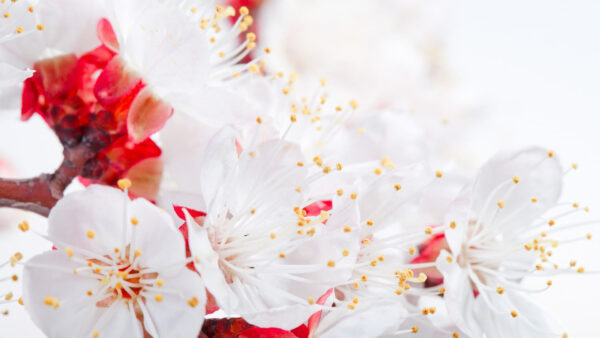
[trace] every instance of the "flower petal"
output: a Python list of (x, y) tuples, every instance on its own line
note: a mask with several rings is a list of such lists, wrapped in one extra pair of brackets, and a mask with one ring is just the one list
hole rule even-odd
[(166, 292), (162, 293), (163, 298), (161, 302), (150, 299), (146, 301), (149, 317), (144, 318), (145, 324), (152, 320), (152, 325), (145, 325), (146, 328), (153, 327), (157, 329), (158, 336), (163, 337), (182, 337), (197, 338), (202, 326), (205, 313), (206, 293), (200, 276), (195, 272), (186, 269), (174, 277), (165, 278), (163, 287)]
[(129, 210), (130, 217), (137, 220), (136, 225), (128, 224), (132, 229), (132, 246), (136, 249), (140, 249), (142, 254), (138, 259), (141, 266), (157, 269), (169, 271), (168, 268), (174, 268), (178, 271), (183, 267), (185, 258), (185, 243), (183, 237), (174, 224), (172, 218), (165, 212), (148, 201), (140, 198), (132, 201)]
[(139, 143), (143, 141), (151, 135), (161, 129), (172, 115), (173, 111), (172, 107), (167, 103), (155, 95), (150, 87), (144, 87), (136, 96), (131, 105), (127, 120), (127, 129), (129, 134), (130, 140), (135, 143)]
[(114, 248), (121, 246), (121, 235), (123, 231), (125, 208), (129, 200), (125, 194), (117, 189), (98, 185), (91, 185), (86, 190), (69, 194), (62, 198), (50, 212), (48, 232), (50, 239), (58, 241), (53, 244), (57, 247), (72, 246), (76, 248), (84, 249), (102, 255), (112, 252)]
[[(96, 291), (100, 285), (98, 280), (78, 276), (73, 274), (73, 269), (80, 267), (62, 251), (50, 251), (32, 258), (26, 263), (23, 273), (23, 294), (22, 298), (26, 309), (34, 322), (51, 338), (72, 337), (80, 337), (89, 336), (97, 319), (105, 312), (107, 308), (98, 308), (93, 298), (86, 295), (87, 290)], [(59, 302), (59, 306), (55, 308), (45, 304), (46, 297), (55, 297)]]

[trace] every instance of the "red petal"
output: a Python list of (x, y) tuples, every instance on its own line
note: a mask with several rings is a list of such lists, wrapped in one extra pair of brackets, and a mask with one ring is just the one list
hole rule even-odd
[[(439, 254), (442, 249), (449, 250), (447, 242), (443, 233), (440, 233), (432, 236), (419, 246), (420, 254), (411, 261), (411, 263), (426, 263), (433, 262), (438, 258)], [(425, 282), (425, 286), (430, 287), (440, 285), (443, 281), (443, 275), (434, 267), (428, 267), (430, 268), (416, 269), (415, 273), (424, 272), (427, 276), (427, 281)]]
[(186, 219), (183, 209), (186, 209), (193, 218), (204, 216), (206, 216), (206, 212), (200, 211), (185, 207), (176, 205), (172, 205), (175, 213), (181, 220), (185, 221)]
[(154, 133), (160, 130), (173, 113), (172, 107), (154, 95), (149, 87), (145, 87), (137, 95), (131, 105), (127, 120), (127, 128), (130, 138), (134, 143), (138, 143), (144, 140)]
[(97, 27), (97, 35), (100, 40), (106, 47), (115, 52), (119, 52), (119, 45), (118, 40), (110, 22), (107, 19), (103, 18), (98, 21)]
[(39, 111), (38, 106), (38, 96), (39, 96), (36, 85), (32, 78), (29, 78), (24, 81), (24, 86), (22, 94), (21, 121), (27, 121), (34, 113)]
[(308, 338), (310, 333), (309, 328), (305, 325), (303, 324), (296, 328), (291, 331), (296, 337), (301, 338)]
[(114, 104), (126, 96), (135, 94), (136, 88), (142, 85), (142, 82), (138, 75), (128, 69), (122, 61), (121, 57), (115, 56), (111, 60), (106, 66), (98, 78), (94, 88), (94, 93), (100, 104), (107, 106)]
[(266, 328), (252, 327), (245, 330), (239, 334), (238, 338), (297, 338), (296, 335), (288, 331), (276, 328)]
[(309, 205), (302, 209), (307, 212), (307, 216), (315, 216), (319, 215), (321, 211), (328, 211), (332, 209), (332, 201), (330, 200), (327, 200), (323, 201), (319, 201)]

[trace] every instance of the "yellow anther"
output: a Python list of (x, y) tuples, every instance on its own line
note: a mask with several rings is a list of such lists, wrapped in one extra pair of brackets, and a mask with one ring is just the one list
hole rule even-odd
[(337, 192), (336, 192), (338, 196), (342, 196), (343, 194), (343, 189), (338, 189)]
[(315, 304), (315, 299), (312, 297), (308, 297), (310, 298), (307, 298), (308, 303), (311, 305)]
[(515, 176), (513, 177), (513, 181), (515, 184), (519, 183), (520, 179), (519, 176)]
[(571, 167), (575, 170), (578, 169), (578, 164), (576, 163), (572, 163)]
[(349, 103), (352, 109), (356, 109), (358, 108), (358, 104), (357, 101), (353, 100), (352, 99)]
[(348, 251), (350, 250), (345, 249), (342, 251), (342, 255), (344, 256), (348, 256), (350, 252)]
[(436, 171), (435, 175), (437, 178), (441, 178), (443, 176), (443, 172), (438, 170), (439, 171)]
[(457, 332), (453, 332), (452, 334), (452, 338), (459, 338), (459, 334)]
[(571, 267), (575, 267), (576, 265), (576, 261), (570, 261), (570, 263), (569, 263)]
[(583, 267), (579, 267), (577, 270), (578, 273), (583, 273), (584, 272), (584, 268)]
[(543, 266), (541, 264), (537, 264), (536, 267), (536, 269), (540, 271), (544, 270)]
[(417, 333), (418, 332), (418, 328), (417, 326), (413, 326), (411, 329), (412, 334), (413, 333)]
[(586, 237), (589, 241), (592, 237), (592, 234), (591, 233), (587, 233), (586, 236)]
[(24, 305), (24, 303), (22, 299), (23, 298), (19, 298), (18, 300), (18, 304), (22, 306)]
[(517, 317), (517, 312), (514, 310), (513, 309), (510, 313), (513, 318)]
[(548, 153), (548, 157), (552, 158), (554, 155), (554, 151), (550, 150)]
[(499, 208), (503, 208), (505, 204), (504, 201), (498, 201), (497, 204)]
[(57, 298), (53, 297), (45, 297), (44, 300), (45, 305), (50, 306), (56, 309), (57, 308), (59, 307), (59, 301)]
[(6, 300), (7, 301), (12, 299), (13, 298), (13, 294), (14, 293), (10, 292), (8, 293), (4, 296), (5, 301)]
[(19, 229), (24, 232), (28, 231), (30, 229), (29, 224), (27, 221), (22, 221), (24, 222), (21, 222), (18, 226)]
[(415, 254), (416, 250), (414, 246), (410, 246), (408, 249), (408, 253), (411, 255)]
[(37, 30), (41, 31), (45, 29), (45, 26), (42, 24), (37, 24), (36, 26)]
[(139, 220), (137, 218), (133, 217), (132, 217), (130, 221), (132, 225), (136, 226), (137, 225), (139, 224)]
[(121, 282), (117, 282), (114, 287), (115, 289), (119, 290), (123, 288), (123, 284), (122, 286)]
[(239, 10), (239, 14), (244, 15), (248, 15), (249, 13), (249, 9), (245, 6), (241, 6)]
[(92, 331), (93, 338), (98, 338), (99, 336), (99, 331), (95, 330)]
[(329, 166), (325, 166), (322, 171), (323, 171), (323, 173), (327, 174), (331, 171), (331, 167)]
[(335, 267), (336, 264), (334, 260), (330, 260), (327, 262), (327, 266), (330, 267)]
[(555, 221), (553, 220), (549, 220), (548, 223), (549, 226), (551, 226), (555, 225)]
[(453, 262), (453, 258), (451, 256), (447, 256), (446, 259), (449, 263), (452, 263)]
[(368, 278), (366, 275), (362, 275), (361, 277), (361, 281), (363, 282), (367, 282)]
[(193, 298), (190, 298), (187, 302), (188, 305), (193, 308), (197, 306), (199, 304), (199, 300), (195, 297), (191, 297)]
[(552, 285), (552, 281), (550, 280), (549, 280), (546, 282), (547, 286), (551, 286)]
[(10, 13), (9, 12), (5, 12), (3, 15), (4, 18), (9, 18), (10, 17)]
[(164, 284), (164, 280), (160, 279), (156, 279), (155, 282), (158, 287), (162, 287)]
[(68, 247), (66, 248), (65, 249), (66, 254), (70, 257), (72, 257), (74, 253), (72, 249)]
[(348, 309), (353, 310), (355, 309), (355, 305), (353, 304), (349, 304), (347, 305)]
[(257, 123), (260, 124), (262, 123), (262, 121), (261, 117), (257, 117), (256, 120)]
[(339, 171), (341, 171), (343, 169), (343, 165), (341, 163), (337, 163), (336, 165), (336, 169)]
[(88, 238), (93, 239), (95, 237), (95, 233), (94, 231), (90, 229), (91, 230), (87, 230), (86, 234)]
[(279, 256), (281, 258), (285, 258), (286, 257), (285, 253), (280, 253)]
[(344, 226), (343, 231), (347, 233), (352, 231), (352, 228), (349, 226)]
[(504, 292), (504, 288), (502, 286), (498, 286), (496, 290), (498, 294), (503, 294)]
[(20, 34), (24, 32), (24, 29), (21, 27), (17, 27), (16, 32), (16, 33)]
[(430, 313), (433, 314), (436, 312), (436, 308), (434, 307), (430, 307), (429, 310)]
[(377, 260), (372, 260), (370, 263), (371, 266), (375, 267), (377, 264), (378, 263)]
[(267, 54), (271, 53), (271, 49), (267, 47), (265, 49), (264, 47), (264, 52)]
[(296, 193), (297, 192), (301, 192), (301, 187), (299, 186), (295, 188)]
[(374, 174), (376, 175), (380, 175), (382, 173), (382, 169), (378, 167), (374, 169)]
[(401, 185), (399, 184), (395, 184), (394, 187), (396, 191), (399, 191), (401, 189)]
[(579, 208), (579, 204), (578, 203), (574, 203), (572, 204), (573, 208)]
[(355, 200), (357, 197), (358, 193), (354, 192), (355, 193), (351, 193), (350, 198), (351, 196), (351, 199)]
[(438, 293), (440, 294), (444, 294), (446, 291), (447, 290), (443, 287), (441, 287), (438, 289)]
[(271, 239), (275, 239), (276, 238), (276, 234), (275, 233), (271, 233), (270, 236)]
[(367, 225), (369, 226), (373, 226), (374, 223), (372, 219), (368, 219), (366, 222)]
[(163, 298), (162, 294), (158, 293), (154, 296), (155, 301), (160, 302), (162, 302)]
[(127, 189), (131, 187), (132, 183), (129, 179), (125, 178), (121, 179), (119, 179), (117, 183), (118, 187), (123, 190)]
[(428, 315), (429, 313), (429, 309), (427, 308), (423, 308), (422, 310), (422, 314), (424, 315)]
[(531, 198), (531, 202), (534, 203), (536, 203), (538, 201), (537, 198)]
[(366, 132), (366, 128), (362, 127), (364, 128), (361, 128), (357, 129), (356, 133), (359, 135), (364, 134)]
[(403, 290), (401, 289), (396, 289), (395, 292), (396, 295), (401, 295), (403, 294)]
[(428, 227), (425, 228), (425, 234), (430, 235), (432, 234), (433, 230), (432, 228), (428, 226)]
[(381, 161), (382, 166), (389, 168), (395, 168), (395, 164), (388, 158), (390, 157), (383, 157)]
[(251, 41), (255, 41), (256, 39), (256, 34), (251, 32), (246, 34), (246, 40)]
[(139, 249), (135, 249), (134, 252), (135, 257), (137, 257), (142, 255), (142, 251)]
[(17, 282), (19, 277), (16, 275), (12, 275), (11, 279), (16, 282), (16, 280)]

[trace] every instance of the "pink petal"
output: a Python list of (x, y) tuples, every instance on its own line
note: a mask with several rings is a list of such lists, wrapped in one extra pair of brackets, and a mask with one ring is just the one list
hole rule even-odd
[(103, 18), (98, 21), (97, 27), (97, 35), (100, 40), (106, 47), (115, 52), (118, 52), (119, 48), (119, 44), (115, 33), (110, 23), (107, 19)]
[(94, 88), (94, 93), (99, 103), (106, 106), (114, 103), (126, 96), (134, 94), (137, 87), (142, 86), (142, 82), (138, 75), (128, 69), (120, 57), (114, 56), (106, 66), (98, 78)]
[(152, 91), (148, 87), (144, 87), (137, 95), (131, 105), (127, 120), (127, 127), (130, 140), (137, 144), (144, 140), (154, 133), (160, 130), (173, 113), (172, 107), (160, 99), (153, 95)]

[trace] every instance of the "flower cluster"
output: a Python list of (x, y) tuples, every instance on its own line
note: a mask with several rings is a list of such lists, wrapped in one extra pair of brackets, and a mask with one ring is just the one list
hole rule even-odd
[[(362, 111), (355, 100), (335, 101), (324, 78), (317, 82), (313, 91), (303, 95), (295, 73), (267, 73), (269, 48), (258, 50), (248, 7), (219, 6), (208, 0), (13, 0), (0, 3), (4, 18), (0, 25), (0, 95), (13, 98), (3, 108), (20, 110), (23, 121), (38, 113), (55, 133), (71, 158), (62, 165), (72, 169), (71, 157), (81, 160), (81, 168), (75, 175), (85, 187), (61, 197), (49, 212), (47, 232), (20, 222), (18, 229), (40, 235), (53, 243), (53, 249), (25, 260), (22, 277), (5, 271), (0, 276), (0, 285), (23, 281), (22, 297), (2, 291), (0, 302), (19, 301), (35, 323), (48, 337), (171, 337), (228, 336), (202, 328), (218, 318), (239, 318), (244, 322), (233, 335), (243, 337), (391, 337), (414, 334), (430, 337), (566, 337), (565, 330), (528, 296), (549, 288), (553, 281), (546, 278), (540, 288), (523, 284), (531, 278), (585, 272), (575, 261), (565, 266), (554, 259), (568, 243), (591, 240), (590, 233), (579, 233), (579, 228), (595, 222), (571, 216), (590, 210), (578, 204), (559, 202), (565, 172), (554, 151), (538, 147), (499, 153), (486, 162), (472, 178), (431, 168), (427, 141), (412, 116), (393, 109)], [(22, 255), (16, 252), (0, 269), (21, 264)], [(21, 101), (10, 95), (20, 91)]]

